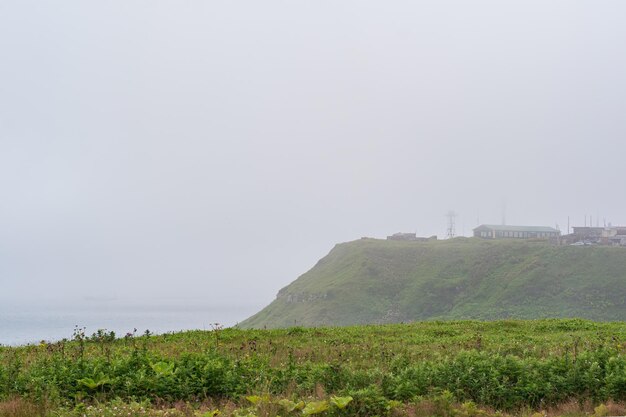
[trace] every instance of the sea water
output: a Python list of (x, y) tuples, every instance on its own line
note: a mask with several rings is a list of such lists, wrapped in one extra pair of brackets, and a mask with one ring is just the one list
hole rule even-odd
[(97, 299), (85, 299), (58, 301), (19, 302), (8, 300), (0, 303), (0, 345), (19, 345), (72, 338), (76, 327), (85, 329), (85, 334), (90, 335), (100, 329), (115, 332), (118, 337), (135, 332), (139, 336), (147, 330), (155, 334), (188, 330), (211, 330), (216, 326), (231, 327), (261, 309), (259, 305), (219, 305), (203, 299), (163, 299), (142, 300)]

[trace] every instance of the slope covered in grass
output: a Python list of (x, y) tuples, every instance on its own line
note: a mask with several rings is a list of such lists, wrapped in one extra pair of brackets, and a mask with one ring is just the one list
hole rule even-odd
[(580, 317), (595, 320), (626, 320), (626, 250), (622, 248), (557, 246), (538, 241), (489, 241), (473, 238), (459, 238), (452, 240), (428, 242), (408, 242), (365, 239), (337, 245), (310, 270), (279, 292), (275, 302), (242, 323), (240, 327), (268, 327), (341, 325), (402, 322), (433, 319), (480, 319), (568, 317)]

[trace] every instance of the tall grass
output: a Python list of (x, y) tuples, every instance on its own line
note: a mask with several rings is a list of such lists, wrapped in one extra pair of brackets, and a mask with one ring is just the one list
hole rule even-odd
[(33, 417), (44, 416), (47, 412), (46, 407), (42, 405), (37, 405), (20, 398), (15, 398), (4, 401), (0, 401), (0, 417)]
[(415, 323), (407, 325), (361, 326), (345, 328), (296, 328), (266, 331), (216, 328), (212, 331), (161, 335), (129, 336), (117, 339), (101, 332), (89, 337), (79, 334), (74, 340), (12, 348), (0, 347), (0, 400), (4, 414), (38, 412), (35, 404), (72, 409), (80, 405), (108, 404), (112, 402), (151, 404), (235, 404), (240, 410), (250, 408), (245, 399), (250, 396), (271, 399), (271, 405), (251, 411), (257, 415), (264, 410), (276, 410), (280, 400), (330, 403), (332, 398), (352, 398), (343, 415), (384, 415), (414, 412), (431, 407), (456, 413), (471, 413), (472, 407), (509, 412), (556, 408), (573, 400), (580, 404), (623, 403), (626, 399), (626, 325), (622, 323), (596, 323), (580, 320), (541, 320), (533, 321)]

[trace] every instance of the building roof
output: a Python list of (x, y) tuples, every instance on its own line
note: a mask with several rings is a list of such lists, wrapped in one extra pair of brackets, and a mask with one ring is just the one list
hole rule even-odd
[(551, 227), (539, 226), (521, 226), (499, 225), (488, 225), (482, 224), (473, 230), (485, 229), (499, 231), (525, 232), (545, 232), (558, 233), (557, 229)]

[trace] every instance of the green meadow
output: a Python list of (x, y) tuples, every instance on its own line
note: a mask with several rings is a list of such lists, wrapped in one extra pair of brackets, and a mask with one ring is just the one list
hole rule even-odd
[(71, 340), (18, 347), (0, 347), (0, 416), (90, 416), (301, 416), (529, 416), (538, 415), (603, 416), (624, 413), (626, 398), (626, 324), (621, 322), (603, 323), (574, 319), (547, 319), (526, 321), (435, 321), (404, 324), (259, 330), (247, 330), (232, 328), (159, 335), (130, 335), (120, 338), (103, 331), (88, 337), (78, 329)]

